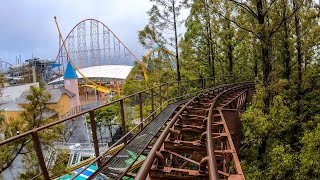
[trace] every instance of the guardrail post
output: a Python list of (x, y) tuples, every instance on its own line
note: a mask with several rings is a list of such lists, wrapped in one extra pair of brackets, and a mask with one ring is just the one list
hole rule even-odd
[(154, 110), (154, 90), (153, 87), (150, 91), (151, 96), (151, 100), (152, 114), (153, 112), (152, 117), (152, 121), (154, 118), (154, 112), (153, 114)]
[(161, 89), (162, 86), (159, 87), (160, 101), (160, 111), (162, 111), (162, 87)]
[(50, 180), (50, 177), (45, 163), (41, 147), (41, 144), (37, 131), (33, 131), (32, 133), (32, 137), (34, 145), (35, 150), (41, 170), (43, 174), (44, 179), (46, 180)]
[[(93, 142), (95, 153), (95, 157), (98, 157), (99, 155), (99, 147), (97, 137), (97, 131), (94, 114), (94, 111), (90, 111), (90, 122), (92, 134)], [(100, 167), (101, 163), (99, 159), (97, 162), (98, 167)]]
[(142, 131), (143, 127), (143, 122), (142, 124), (143, 118), (143, 106), (142, 97), (142, 93), (139, 93), (139, 103), (140, 109), (139, 107), (140, 113), (140, 121), (141, 125), (140, 128)]
[[(124, 103), (122, 98), (120, 101), (120, 113), (122, 125), (123, 136), (127, 135), (126, 134), (126, 125), (125, 120), (124, 107)], [(124, 138), (125, 144), (127, 143), (127, 138)]]

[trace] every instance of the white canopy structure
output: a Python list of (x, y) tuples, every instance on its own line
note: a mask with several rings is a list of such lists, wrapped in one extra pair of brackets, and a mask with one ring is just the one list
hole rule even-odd
[[(101, 66), (94, 66), (81, 69), (78, 70), (86, 77), (89, 78), (101, 78), (112, 79), (125, 80), (129, 74), (133, 66), (119, 65), (103, 65)], [(48, 84), (52, 84), (57, 83), (64, 80), (63, 77), (60, 77), (48, 83)], [(79, 72), (76, 72), (78, 76), (78, 80), (79, 79), (83, 78)]]

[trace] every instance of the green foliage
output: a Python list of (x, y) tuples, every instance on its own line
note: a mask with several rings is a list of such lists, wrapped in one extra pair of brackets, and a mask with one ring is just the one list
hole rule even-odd
[[(310, 1), (295, 0), (289, 1), (277, 0), (273, 1), (253, 0), (244, 1), (220, 0), (205, 1), (201, 0), (185, 1), (191, 12), (185, 21), (186, 30), (180, 41), (181, 72), (183, 79), (189, 79), (212, 76), (221, 76), (233, 74), (240, 80), (257, 79), (256, 94), (251, 104), (242, 116), (243, 123), (241, 147), (239, 153), (243, 170), (247, 179), (318, 179), (320, 170), (318, 153), (319, 142), (316, 138), (319, 134), (320, 91), (319, 44), (320, 33), (319, 18), (319, 6), (314, 0)], [(157, 25), (163, 20), (163, 15), (160, 10), (162, 6), (158, 5), (158, 0), (149, 12), (150, 22), (143, 31), (139, 31), (139, 39), (143, 46), (150, 49), (154, 42), (166, 46), (170, 46), (170, 38), (166, 39), (163, 35), (165, 26), (159, 28)], [(139, 75), (143, 75), (141, 66), (135, 65), (135, 71), (126, 82), (125, 92), (130, 93), (173, 79), (174, 73), (158, 71), (150, 71), (150, 82), (133, 80)], [(160, 67), (165, 58), (155, 57), (151, 63), (153, 67)], [(137, 118), (139, 109), (135, 101), (131, 101), (135, 105), (133, 118)], [(174, 94), (176, 87), (170, 87), (169, 91)]]
[(299, 177), (302, 179), (315, 179), (319, 178), (320, 174), (320, 160), (319, 162), (320, 156), (320, 148), (319, 150), (320, 144), (320, 138), (319, 140), (320, 134), (320, 123), (318, 123), (316, 127), (311, 131), (306, 131), (303, 136), (301, 140), (301, 141), (303, 145), (301, 151), (299, 155), (300, 165), (301, 163), (299, 170)]
[(111, 106), (107, 106), (99, 109), (95, 111), (96, 122), (102, 122), (102, 121), (106, 123), (107, 125), (111, 125), (111, 123), (112, 119), (119, 115), (119, 110), (118, 106), (114, 105), (109, 105)]
[[(23, 105), (24, 110), (18, 118), (6, 120), (1, 121), (0, 128), (1, 126), (1, 131), (5, 134), (6, 138), (17, 135), (18, 133), (22, 133), (45, 124), (49, 123), (53, 121), (53, 119), (49, 119), (44, 117), (44, 113), (50, 111), (46, 103), (50, 100), (51, 96), (45, 89), (32, 87), (31, 88), (26, 98), (30, 103)], [(37, 159), (34, 150), (33, 143), (31, 143), (31, 137), (25, 137), (11, 143), (1, 146), (0, 147), (1, 154), (0, 155), (1, 172), (8, 168), (16, 158), (18, 155), (22, 155), (23, 159), (23, 165), (26, 171), (21, 174), (21, 179), (29, 179), (40, 172), (38, 165)], [(52, 145), (52, 142), (61, 139), (61, 135), (58, 133), (62, 126), (56, 126), (56, 127), (47, 129), (39, 132), (38, 133), (40, 139), (44, 149), (45, 149)]]
[(271, 148), (270, 149), (267, 156), (270, 157), (267, 161), (268, 161), (268, 167), (265, 171), (264, 173), (268, 179), (291, 179), (293, 178), (292, 173), (293, 172), (295, 168), (294, 166), (296, 162), (295, 159), (295, 155), (292, 151), (289, 145), (278, 144)]
[(44, 113), (49, 111), (48, 107), (47, 107), (46, 103), (50, 100), (51, 96), (44, 88), (40, 88), (32, 87), (31, 85), (30, 91), (26, 97), (26, 100), (30, 102), (28, 104), (24, 104), (23, 107), (26, 110), (21, 113), (21, 117), (24, 121), (28, 122), (26, 127), (28, 130), (33, 128), (35, 127), (39, 127), (44, 119), (43, 116)]

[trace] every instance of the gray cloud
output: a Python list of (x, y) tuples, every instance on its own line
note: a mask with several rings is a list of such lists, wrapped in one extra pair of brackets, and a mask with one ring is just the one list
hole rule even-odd
[(141, 56), (144, 52), (137, 39), (137, 31), (142, 29), (148, 21), (146, 12), (151, 6), (148, 0), (66, 0), (62, 1), (52, 0), (30, 0), (26, 1), (16, 0), (12, 0), (2, 2), (0, 8), (0, 58), (11, 62), (15, 62), (15, 56), (21, 54), (23, 59), (30, 58), (32, 54), (38, 57), (49, 58), (54, 59), (57, 54), (58, 48), (58, 34), (53, 17), (57, 16), (60, 27), (63, 35), (66, 36), (73, 26), (83, 19), (90, 18), (94, 18), (103, 22), (113, 30), (117, 35), (137, 56)]

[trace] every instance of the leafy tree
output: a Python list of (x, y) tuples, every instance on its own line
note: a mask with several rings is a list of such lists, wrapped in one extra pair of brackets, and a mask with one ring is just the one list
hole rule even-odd
[[(242, 116), (243, 121), (242, 136), (242, 144), (239, 152), (246, 179), (316, 179), (319, 175), (319, 168), (317, 164), (312, 158), (312, 152), (317, 152), (317, 142), (316, 138), (318, 129), (320, 108), (319, 103), (320, 99), (319, 58), (320, 27), (319, 23), (320, 13), (320, 5), (313, 0), (248, 0), (244, 1), (230, 0), (186, 0), (183, 5), (190, 8), (190, 13), (185, 22), (186, 31), (180, 41), (180, 58), (182, 67), (181, 76), (189, 79), (209, 76), (234, 75), (240, 80), (242, 75), (247, 79), (255, 76), (257, 81), (256, 94), (251, 105)], [(147, 48), (151, 48), (153, 43), (169, 45), (170, 39), (165, 39), (165, 29), (169, 26), (162, 26), (158, 30), (155, 25), (162, 20), (159, 13), (164, 6), (154, 7), (149, 13), (151, 21), (144, 30), (139, 32), (140, 42)], [(151, 72), (151, 83), (140, 81), (134, 81), (134, 75), (127, 83), (127, 92), (132, 92), (136, 89), (150, 87), (165, 75), (160, 72)], [(166, 57), (156, 57), (154, 63), (155, 67), (162, 67), (158, 59)], [(137, 75), (142, 72), (137, 65)], [(135, 106), (136, 111), (140, 110)]]
[(179, 42), (178, 32), (178, 28), (179, 24), (178, 19), (182, 7), (182, 3), (177, 0), (149, 0), (154, 3), (154, 4), (148, 12), (149, 17), (149, 22), (142, 31), (139, 31), (138, 37), (142, 45), (150, 49), (155, 45), (165, 46), (168, 45), (175, 49), (175, 58), (177, 66), (177, 81), (181, 80), (180, 70), (179, 49), (178, 40)]
[[(50, 100), (51, 96), (45, 89), (32, 87), (31, 88), (26, 98), (30, 103), (23, 105), (24, 110), (19, 117), (14, 119), (10, 119), (6, 121), (1, 121), (1, 130), (5, 135), (6, 138), (22, 133), (45, 124), (53, 121), (53, 119), (44, 118), (44, 114), (50, 111), (46, 103)], [(25, 169), (29, 169), (27, 173), (31, 173), (31, 170), (35, 174), (39, 173), (39, 168), (37, 164), (37, 161), (31, 137), (25, 137), (11, 143), (9, 143), (0, 147), (1, 152), (0, 159), (1, 168), (0, 172), (2, 172), (11, 166), (11, 165), (18, 155), (23, 155)], [(42, 144), (45, 149), (49, 147), (53, 141), (61, 138), (57, 131), (57, 127), (54, 129), (49, 129), (39, 132), (39, 134)], [(22, 177), (27, 174), (22, 173)]]
[[(215, 1), (195, 0), (189, 2), (191, 9), (186, 22), (187, 30), (180, 44), (181, 50), (182, 64), (189, 72), (189, 76), (207, 76), (212, 74), (207, 58), (209, 54), (209, 44), (206, 40), (213, 41), (215, 53), (215, 75), (227, 75), (232, 73), (237, 76), (244, 75), (248, 77), (254, 75), (257, 79), (256, 95), (251, 105), (242, 116), (243, 122), (242, 134), (243, 132), (242, 146), (239, 152), (245, 174), (248, 179), (316, 179), (319, 169), (316, 163), (312, 162), (311, 152), (316, 151), (317, 141), (309, 141), (304, 137), (308, 136), (310, 140), (316, 134), (319, 121), (318, 115), (320, 111), (318, 103), (319, 91), (319, 57), (318, 53), (319, 47), (319, 6), (315, 1), (293, 0), (272, 0), (268, 1), (258, 0), (239, 1), (233, 0)], [(212, 40), (207, 34), (209, 25), (213, 35)], [(210, 15), (205, 14), (207, 8)], [(312, 147), (308, 151), (306, 147)], [(308, 169), (304, 171), (300, 169)]]
[[(112, 137), (112, 127), (113, 123), (112, 122), (115, 118), (119, 116), (119, 107), (115, 105), (111, 105), (99, 109), (95, 111), (95, 119), (97, 126), (97, 127), (100, 131), (100, 137), (101, 135), (101, 130), (103, 121), (109, 129), (109, 132), (111, 132), (111, 139)], [(113, 139), (112, 140), (113, 142)]]

